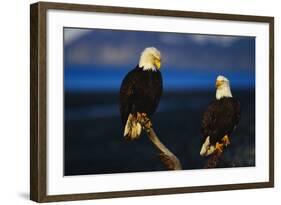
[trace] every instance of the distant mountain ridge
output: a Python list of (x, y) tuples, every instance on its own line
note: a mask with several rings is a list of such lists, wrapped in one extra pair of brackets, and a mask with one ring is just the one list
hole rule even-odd
[[(77, 65), (85, 65), (125, 67), (129, 65), (138, 63), (140, 53), (145, 47), (152, 46), (156, 47), (161, 51), (163, 64), (167, 69), (173, 69), (173, 67), (180, 69), (189, 69), (205, 71), (209, 69), (222, 70), (254, 70), (255, 66), (255, 37), (229, 36), (201, 35), (193, 34), (163, 33), (159, 32), (129, 31), (93, 29), (83, 35), (70, 43), (64, 45), (64, 55), (66, 64)], [(66, 27), (64, 32), (68, 32)]]

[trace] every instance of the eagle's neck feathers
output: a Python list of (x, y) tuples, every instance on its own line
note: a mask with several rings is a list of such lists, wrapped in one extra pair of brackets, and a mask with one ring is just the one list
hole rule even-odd
[(219, 87), (216, 92), (216, 99), (218, 100), (224, 97), (233, 97), (231, 91), (230, 86), (228, 85), (224, 85), (220, 87)]
[(155, 67), (151, 66), (142, 66), (138, 65), (140, 66), (138, 67), (144, 71), (155, 71), (156, 73), (157, 69)]
[(148, 62), (142, 62), (140, 61), (139, 65), (138, 65), (140, 69), (142, 69), (144, 71), (157, 71), (157, 68), (152, 64)]

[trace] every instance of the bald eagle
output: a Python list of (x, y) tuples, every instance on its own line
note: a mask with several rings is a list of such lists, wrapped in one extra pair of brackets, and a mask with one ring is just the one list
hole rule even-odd
[(160, 70), (161, 64), (161, 54), (156, 48), (152, 47), (147, 47), (141, 54), (140, 59), (138, 65), (126, 75), (122, 82), (120, 90), (120, 111), (123, 124), (124, 128), (124, 137), (128, 140), (132, 140), (139, 137), (142, 130), (142, 126), (139, 119), (142, 116), (148, 117), (150, 119), (156, 110), (162, 94), (162, 78)]
[(216, 150), (222, 152), (223, 148), (230, 144), (230, 136), (236, 127), (239, 122), (240, 118), (240, 104), (238, 100), (233, 97), (230, 89), (230, 85), (229, 81), (226, 77), (222, 76), (218, 76), (216, 80), (216, 99), (210, 103), (203, 115), (201, 126), (201, 130), (203, 139), (203, 144), (200, 153), (201, 156), (207, 156), (211, 154)]

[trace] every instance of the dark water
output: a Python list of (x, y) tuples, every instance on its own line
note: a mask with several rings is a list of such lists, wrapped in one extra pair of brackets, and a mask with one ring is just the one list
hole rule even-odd
[[(65, 92), (65, 112), (64, 137), (65, 175), (97, 174), (148, 171), (156, 171), (167, 170), (158, 158), (157, 151), (149, 140), (147, 136), (143, 133), (139, 139), (131, 142), (125, 141), (123, 137), (123, 129), (119, 115), (118, 102), (118, 92), (90, 92), (86, 93), (78, 92)], [(208, 104), (215, 96), (213, 91), (195, 91), (169, 92), (163, 95), (158, 109), (153, 118), (153, 123), (154, 129), (161, 140), (180, 160), (184, 169), (201, 169), (205, 164), (207, 159), (201, 157), (199, 154), (201, 146), (200, 137), (200, 124), (202, 115)], [(255, 96), (254, 89), (249, 90), (233, 90), (233, 95), (239, 99), (242, 107), (241, 120), (236, 130), (231, 137), (231, 144), (225, 151), (219, 167), (243, 167), (255, 165)]]

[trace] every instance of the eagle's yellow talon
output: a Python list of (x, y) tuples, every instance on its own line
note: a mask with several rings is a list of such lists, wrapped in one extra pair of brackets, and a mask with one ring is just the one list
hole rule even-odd
[(217, 142), (215, 148), (215, 150), (217, 150), (222, 153), (223, 151), (224, 144), (221, 144)]
[(222, 140), (223, 145), (225, 145), (227, 147), (228, 144), (229, 146), (230, 142), (228, 135), (226, 135), (222, 138), (221, 142)]

